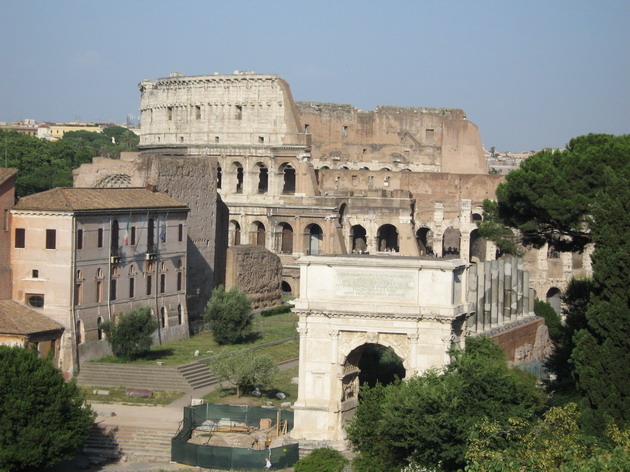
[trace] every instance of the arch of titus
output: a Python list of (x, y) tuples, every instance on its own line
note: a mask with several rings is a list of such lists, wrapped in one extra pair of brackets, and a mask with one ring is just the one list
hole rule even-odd
[(392, 348), (403, 361), (407, 378), (431, 368), (440, 368), (447, 364), (451, 347), (464, 345), (466, 333), (479, 333), (496, 326), (527, 319), (531, 314), (533, 291), (528, 289), (527, 272), (522, 270), (522, 261), (511, 259), (471, 265), (461, 259), (419, 258), (356, 255), (352, 256), (308, 256), (300, 258), (300, 298), (296, 300), (295, 310), (299, 315), (300, 354), (298, 399), (295, 404), (295, 427), (291, 435), (297, 439), (336, 441), (344, 441), (343, 423), (353, 414), (358, 402), (360, 352), (366, 345), (377, 344)]

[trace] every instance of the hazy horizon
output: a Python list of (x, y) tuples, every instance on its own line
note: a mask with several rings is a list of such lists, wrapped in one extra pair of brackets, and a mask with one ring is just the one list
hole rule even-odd
[(573, 137), (591, 132), (622, 134), (630, 133), (630, 2), (615, 0), (596, 2), (562, 0), (519, 2), (491, 1), (361, 1), (301, 3), (282, 0), (264, 3), (251, 0), (234, 2), (139, 0), (133, 2), (73, 0), (55, 2), (7, 0), (0, 18), (0, 120), (97, 121), (125, 122), (127, 115), (139, 116), (140, 95), (136, 84), (146, 78), (153, 80), (177, 72), (187, 75), (227, 74), (239, 69), (280, 75), (289, 83), (295, 101), (346, 103), (368, 111), (379, 105), (461, 108), (479, 129), (484, 146), (502, 151), (525, 151), (549, 147), (562, 147)]

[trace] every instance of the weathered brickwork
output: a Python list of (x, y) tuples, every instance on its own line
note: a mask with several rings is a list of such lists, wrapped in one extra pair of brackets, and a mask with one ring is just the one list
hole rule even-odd
[(251, 245), (244, 245), (230, 248), (227, 252), (226, 281), (226, 290), (236, 287), (247, 294), (252, 303), (254, 309), (280, 305), (282, 264), (279, 257), (273, 253), (259, 246)]

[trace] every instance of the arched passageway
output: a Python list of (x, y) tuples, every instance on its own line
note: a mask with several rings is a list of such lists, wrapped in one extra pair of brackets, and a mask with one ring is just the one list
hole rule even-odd
[(552, 287), (547, 291), (546, 298), (546, 302), (550, 304), (555, 311), (560, 315), (561, 313), (561, 290), (556, 287)]
[(443, 247), (442, 256), (457, 256), (460, 254), (460, 250), (461, 232), (457, 229), (450, 227), (444, 232), (443, 239)]
[(420, 256), (421, 255), (433, 255), (433, 234), (431, 230), (426, 227), (421, 227), (416, 233), (416, 239)]
[(378, 250), (382, 252), (399, 252), (398, 233), (396, 227), (390, 224), (385, 224), (378, 229), (377, 236), (378, 246)]
[(341, 397), (343, 415), (342, 419), (343, 423), (352, 417), (360, 399), (359, 394), (360, 386), (364, 384), (374, 386), (378, 382), (382, 384), (388, 384), (394, 382), (397, 378), (402, 379), (407, 375), (403, 364), (403, 360), (396, 354), (392, 348), (372, 343), (365, 343), (351, 351), (347, 357), (343, 366), (344, 375), (342, 379)]
[(282, 280), (281, 287), (282, 296), (292, 296), (293, 294), (292, 288), (290, 284), (287, 282)]
[(360, 225), (355, 225), (351, 227), (350, 233), (352, 252), (362, 253), (367, 251), (367, 238), (366, 231), (364, 227)]
[(307, 239), (307, 254), (312, 255), (316, 255), (321, 254), (323, 247), (323, 232), (320, 226), (316, 224), (310, 224), (305, 228), (305, 232)]
[(484, 262), (486, 258), (487, 241), (476, 229), (471, 232), (470, 237), (470, 249), (469, 254), (470, 262)]
[(293, 253), (293, 238), (294, 236), (293, 229), (290, 224), (284, 222), (279, 224), (279, 226), (281, 231), (280, 252), (285, 254), (289, 254)]

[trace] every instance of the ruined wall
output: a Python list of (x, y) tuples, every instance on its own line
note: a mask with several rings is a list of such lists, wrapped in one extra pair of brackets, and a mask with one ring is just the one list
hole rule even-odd
[(169, 77), (153, 81), (145, 80), (139, 84), (141, 95), (141, 133), (140, 148), (151, 148), (169, 146), (191, 146), (204, 144), (237, 145), (259, 144), (264, 145), (281, 145), (285, 136), (298, 133), (295, 107), (288, 84), (277, 75), (264, 75), (251, 72), (240, 72), (230, 75), (186, 76), (174, 73)]
[[(224, 241), (217, 241), (217, 233), (224, 238), (227, 232), (216, 226), (227, 225), (227, 221), (217, 218), (216, 170), (216, 161), (210, 156), (168, 155), (155, 153), (141, 153), (127, 161), (102, 158), (95, 158), (92, 164), (84, 164), (74, 172), (74, 187), (142, 187), (148, 184), (187, 204), (191, 209), (187, 222), (188, 245), (187, 288), (187, 302), (189, 317), (192, 322), (201, 315), (215, 285), (215, 272), (223, 273), (224, 267), (217, 265), (215, 249), (226, 246)], [(224, 260), (219, 256), (220, 263)]]
[(226, 283), (226, 290), (236, 287), (247, 294), (255, 309), (279, 305), (281, 301), (281, 281), (282, 265), (279, 257), (273, 253), (260, 246), (248, 245), (230, 247), (227, 252)]
[(505, 330), (490, 334), (490, 337), (494, 338), (506, 354), (510, 363), (517, 364), (521, 364), (533, 361), (542, 361), (550, 355), (553, 349), (551, 340), (550, 340), (547, 327), (542, 318), (536, 317), (516, 326), (512, 326)]
[(455, 217), (459, 212), (459, 202), (463, 199), (471, 200), (474, 205), (480, 206), (484, 199), (494, 199), (497, 185), (505, 180), (502, 176), (492, 175), (398, 172), (354, 170), (350, 171), (332, 170), (318, 170), (319, 189), (321, 193), (341, 196), (345, 195), (359, 197), (377, 197), (412, 198), (416, 200), (417, 217), (421, 220), (429, 220), (433, 218), (434, 205), (436, 201), (445, 203), (445, 217)]
[(466, 120), (462, 109), (379, 106), (373, 111), (358, 110), (350, 105), (309, 102), (297, 102), (303, 131), (311, 133), (311, 142), (313, 161), (317, 169), (323, 166), (335, 168), (346, 166), (352, 169), (368, 168), (372, 170), (401, 170), (406, 169), (422, 172), (451, 172), (484, 174), (488, 172), (477, 127)]

